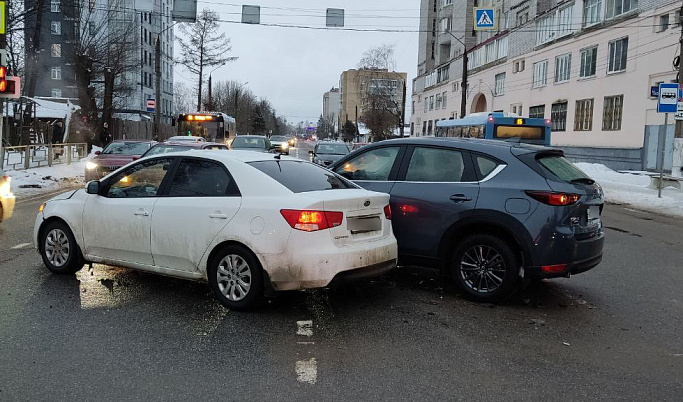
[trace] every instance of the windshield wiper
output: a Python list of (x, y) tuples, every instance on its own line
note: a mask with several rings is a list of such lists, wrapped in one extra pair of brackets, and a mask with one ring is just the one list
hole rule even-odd
[(579, 178), (573, 179), (569, 182), (572, 183), (578, 183), (593, 184), (595, 183), (595, 180), (585, 177), (583, 178)]

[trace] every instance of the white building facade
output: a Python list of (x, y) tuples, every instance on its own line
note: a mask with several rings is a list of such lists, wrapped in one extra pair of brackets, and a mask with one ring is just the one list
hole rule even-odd
[(681, 2), (668, 0), (587, 0), (565, 1), (549, 0), (477, 1), (477, 7), (492, 6), (497, 8), (497, 31), (471, 34), (473, 0), (422, 0), (430, 5), (431, 20), (422, 20), (426, 30), (436, 27), (423, 38), (429, 42), (424, 48), (434, 51), (424, 52), (421, 43), (418, 64), (419, 75), (413, 82), (411, 133), (416, 136), (433, 135), (436, 120), (460, 117), (462, 90), (462, 44), (443, 30), (447, 29), (467, 45), (469, 62), (466, 113), (485, 111), (513, 112), (525, 116), (551, 119), (553, 144), (597, 159), (614, 158), (614, 166), (633, 167), (642, 161), (644, 148), (649, 140), (647, 127), (663, 124), (663, 115), (656, 113), (656, 99), (651, 96), (650, 87), (662, 82), (676, 81), (676, 74), (672, 62), (678, 51), (681, 28), (679, 21)]
[(329, 91), (324, 93), (323, 98), (323, 117), (327, 120), (334, 122), (334, 131), (338, 133), (339, 125), (339, 115), (341, 107), (341, 93), (339, 88), (333, 88)]

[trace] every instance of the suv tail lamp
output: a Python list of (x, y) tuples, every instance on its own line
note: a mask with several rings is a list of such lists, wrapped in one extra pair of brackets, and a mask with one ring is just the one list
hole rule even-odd
[(340, 212), (305, 210), (294, 210), (284, 209), (280, 211), (282, 215), (291, 227), (295, 229), (309, 232), (321, 230), (330, 228), (340, 226), (343, 220), (343, 213)]
[(577, 202), (580, 198), (580, 194), (566, 193), (553, 192), (535, 191), (526, 191), (526, 194), (538, 201), (548, 205), (557, 206), (564, 206), (571, 205)]

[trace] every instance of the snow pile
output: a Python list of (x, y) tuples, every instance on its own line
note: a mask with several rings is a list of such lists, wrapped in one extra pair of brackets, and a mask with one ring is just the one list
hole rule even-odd
[(669, 215), (683, 216), (683, 191), (670, 187), (662, 189), (662, 198), (658, 198), (658, 190), (649, 188), (650, 177), (642, 172), (620, 173), (612, 170), (601, 164), (583, 163), (575, 163), (578, 167), (602, 186), (608, 202), (631, 205), (637, 208)]
[(26, 170), (9, 170), (4, 172), (12, 178), (12, 191), (18, 197), (26, 196), (45, 192), (59, 190), (61, 186), (80, 185), (84, 184), (84, 175), (85, 165), (89, 159), (93, 157), (95, 151), (102, 151), (101, 147), (93, 147), (92, 151), (87, 157), (69, 165), (63, 164), (58, 164), (51, 167), (45, 167), (33, 168)]

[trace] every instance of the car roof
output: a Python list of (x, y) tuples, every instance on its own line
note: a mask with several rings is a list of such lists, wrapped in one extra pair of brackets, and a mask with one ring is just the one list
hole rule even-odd
[(234, 138), (261, 138), (266, 139), (266, 137), (261, 135), (238, 135)]
[(511, 141), (474, 138), (446, 137), (413, 137), (409, 138), (405, 138), (391, 139), (368, 144), (370, 146), (378, 146), (391, 144), (400, 145), (430, 145), (451, 146), (472, 151), (487, 152), (508, 151), (512, 148), (516, 148), (531, 151), (539, 151), (552, 149), (548, 147)]
[(110, 142), (111, 143), (127, 142), (140, 143), (154, 143), (156, 142), (152, 140), (148, 140), (130, 139), (118, 139)]
[(224, 162), (239, 161), (244, 163), (266, 161), (286, 160), (307, 163), (306, 161), (297, 158), (281, 155), (279, 159), (276, 158), (276, 154), (245, 150), (232, 150), (228, 152), (224, 150), (203, 150), (199, 153), (195, 150), (189, 150), (187, 151), (175, 152), (171, 154), (154, 155), (150, 157), (152, 158), (156, 157), (183, 156), (200, 157)]
[(204, 143), (189, 141), (166, 141), (159, 143), (155, 144), (155, 148), (157, 146), (182, 146), (198, 148), (206, 144)]

